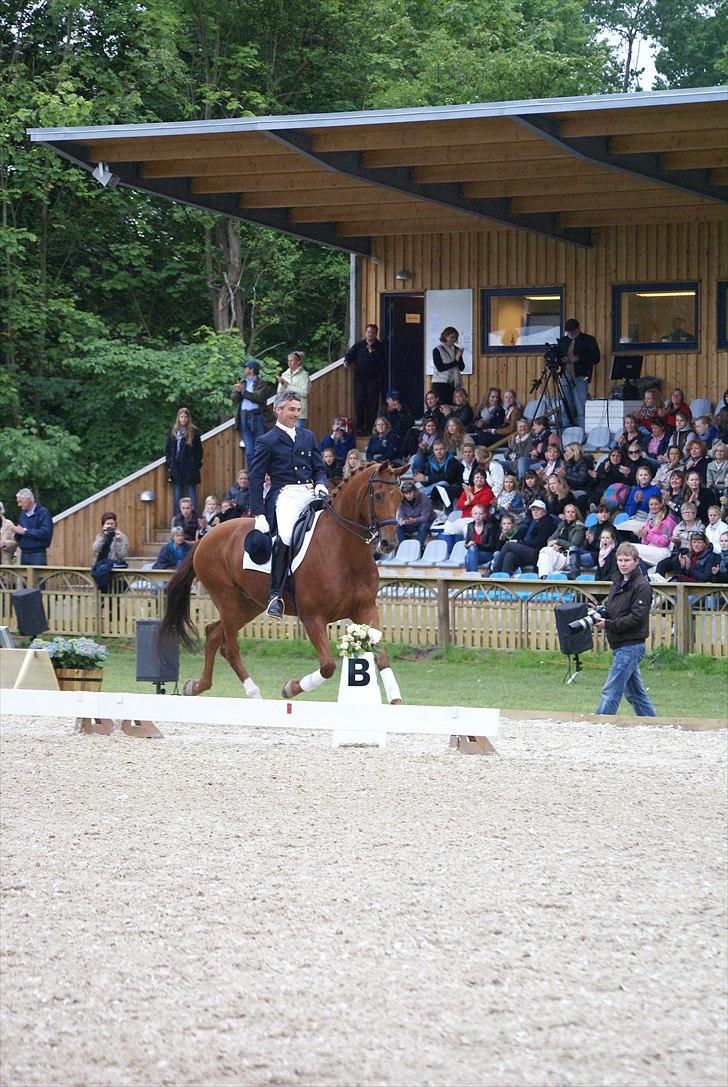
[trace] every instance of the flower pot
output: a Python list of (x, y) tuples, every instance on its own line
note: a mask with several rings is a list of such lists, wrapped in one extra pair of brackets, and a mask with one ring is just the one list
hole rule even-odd
[(61, 668), (55, 670), (60, 690), (77, 690), (100, 691), (103, 673), (101, 669)]

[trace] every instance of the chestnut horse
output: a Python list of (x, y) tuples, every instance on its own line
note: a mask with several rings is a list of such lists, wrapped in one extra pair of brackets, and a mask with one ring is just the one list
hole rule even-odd
[[(392, 467), (386, 462), (362, 467), (336, 489), (318, 521), (306, 555), (294, 575), (296, 610), (319, 657), (319, 670), (301, 679), (291, 679), (282, 688), (286, 699), (319, 686), (333, 675), (336, 667), (327, 632), (327, 624), (346, 618), (378, 628), (379, 620), (376, 597), (380, 580), (371, 547), (376, 539), (384, 551), (396, 547), (396, 512), (401, 498), (397, 478), (405, 469)], [(206, 627), (205, 662), (201, 677), (184, 683), (183, 694), (196, 695), (211, 689), (215, 656), (218, 648), (242, 682), (248, 697), (260, 697), (260, 692), (242, 662), (237, 641), (238, 630), (266, 609), (269, 592), (269, 576), (261, 571), (242, 569), (244, 539), (255, 523), (250, 517), (222, 523), (206, 534), (187, 555), (167, 586), (167, 605), (159, 637), (175, 636), (189, 649), (194, 649), (194, 630), (190, 617), (191, 586), (196, 576), (205, 586), (221, 617)], [(399, 691), (384, 650), (376, 656), (389, 702), (400, 701)], [(291, 598), (286, 594), (286, 611), (291, 612)]]

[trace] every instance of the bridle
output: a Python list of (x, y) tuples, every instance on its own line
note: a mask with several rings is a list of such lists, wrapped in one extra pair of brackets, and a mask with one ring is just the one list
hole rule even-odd
[(334, 507), (330, 499), (324, 499), (324, 507), (336, 522), (345, 530), (366, 544), (371, 544), (380, 537), (380, 528), (389, 525), (396, 524), (396, 517), (379, 520), (376, 515), (374, 503), (374, 489), (375, 483), (385, 486), (399, 486), (398, 480), (389, 480), (375, 479), (376, 473), (372, 473), (367, 483), (367, 492), (369, 523), (366, 527), (359, 522), (346, 517), (339, 513)]

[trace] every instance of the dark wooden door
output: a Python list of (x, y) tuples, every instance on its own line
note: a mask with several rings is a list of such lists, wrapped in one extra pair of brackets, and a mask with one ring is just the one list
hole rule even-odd
[(386, 388), (396, 388), (400, 393), (403, 404), (419, 418), (423, 409), (424, 385), (424, 293), (397, 292), (381, 294), (381, 314), (382, 338), (387, 350), (388, 379)]

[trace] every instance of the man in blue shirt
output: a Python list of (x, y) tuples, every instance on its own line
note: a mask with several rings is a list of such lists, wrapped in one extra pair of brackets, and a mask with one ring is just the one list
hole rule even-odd
[[(328, 496), (326, 469), (313, 432), (296, 426), (300, 413), (301, 402), (299, 393), (284, 390), (275, 397), (274, 406), (277, 421), (274, 427), (258, 439), (254, 458), (249, 471), (249, 501), (257, 532), (271, 533), (271, 528), (278, 533), (272, 550), (270, 598), (266, 614), (279, 620), (283, 614), (283, 584), (287, 568), (293, 527), (299, 515), (315, 498)], [(270, 488), (264, 499), (263, 489), (266, 474), (270, 475)]]
[(260, 363), (255, 358), (246, 360), (243, 378), (234, 385), (232, 391), (232, 398), (236, 406), (236, 417), (246, 453), (246, 465), (250, 465), (254, 456), (256, 441), (264, 432), (264, 417), (263, 413), (268, 396), (268, 384), (260, 378)]
[(20, 553), (19, 560), (21, 564), (43, 566), (47, 565), (46, 551), (51, 543), (53, 532), (53, 525), (51, 513), (36, 501), (32, 491), (24, 487), (17, 493), (16, 500), (21, 512), (15, 531), (15, 536), (18, 541)]

